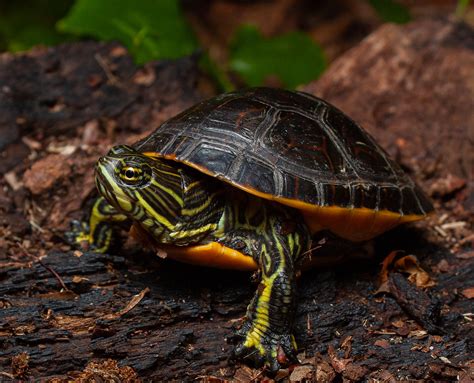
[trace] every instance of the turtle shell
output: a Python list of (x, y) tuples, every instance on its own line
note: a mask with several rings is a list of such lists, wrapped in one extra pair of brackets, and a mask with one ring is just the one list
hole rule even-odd
[(370, 238), (400, 223), (420, 219), (433, 210), (432, 204), (420, 189), (372, 138), (367, 132), (338, 109), (325, 101), (305, 93), (269, 88), (254, 88), (220, 95), (200, 103), (167, 121), (149, 136), (134, 145), (136, 150), (184, 163), (260, 197), (274, 200), (301, 210), (313, 231), (327, 228), (348, 239), (363, 240)]

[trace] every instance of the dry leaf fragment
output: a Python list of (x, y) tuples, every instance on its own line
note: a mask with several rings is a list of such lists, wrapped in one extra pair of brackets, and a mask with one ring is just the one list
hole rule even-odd
[(381, 347), (385, 349), (386, 349), (390, 348), (390, 344), (387, 340), (383, 339), (379, 339), (374, 342), (375, 347), (376, 346)]
[(19, 180), (15, 172), (13, 171), (11, 171), (4, 174), (4, 178), (13, 191), (16, 191), (20, 190), (23, 186), (23, 182)]
[(328, 354), (332, 366), (337, 373), (341, 373), (345, 370), (347, 365), (352, 362), (352, 359), (338, 358), (337, 354), (333, 346), (329, 344), (328, 350)]
[(400, 259), (395, 262), (395, 267), (398, 271), (409, 274), (408, 280), (413, 283), (418, 287), (426, 288), (427, 287), (431, 287), (435, 285), (435, 282), (431, 278), (427, 272), (422, 269), (418, 262), (417, 258), (413, 255), (409, 255)]
[(116, 313), (114, 313), (108, 314), (103, 317), (103, 319), (112, 320), (117, 319), (124, 315), (130, 311), (136, 306), (139, 304), (139, 303), (150, 290), (147, 286), (146, 288), (142, 290), (139, 294), (134, 295), (125, 308)]
[[(455, 254), (456, 258), (461, 259), (469, 259), (474, 258), (474, 251), (470, 251), (463, 253), (459, 254)], [(474, 234), (470, 239), (474, 241)]]
[(317, 363), (316, 368), (316, 377), (315, 381), (318, 382), (326, 382), (330, 383), (334, 381), (336, 377), (336, 373), (333, 368), (329, 363), (324, 360), (320, 361), (322, 362)]
[(294, 369), (289, 378), (290, 382), (305, 382), (310, 380), (312, 376), (313, 368), (309, 366), (301, 365), (303, 366), (298, 366)]
[(351, 336), (347, 336), (342, 342), (340, 347), (343, 351), (344, 349), (344, 358), (348, 359), (349, 358), (352, 351), (352, 341), (353, 337)]
[(435, 285), (434, 281), (425, 270), (422, 269), (418, 262), (417, 258), (413, 255), (408, 255), (399, 259), (394, 262), (395, 258), (402, 252), (398, 251), (393, 251), (383, 260), (382, 269), (379, 276), (380, 285), (376, 293), (383, 292), (389, 292), (388, 281), (388, 276), (391, 270), (393, 264), (393, 270), (409, 274), (408, 280), (413, 283), (418, 287), (426, 288), (427, 287), (431, 287)]
[(165, 251), (161, 248), (157, 248), (155, 249), (156, 251), (156, 255), (161, 258), (163, 259), (167, 258), (167, 252)]
[(139, 378), (133, 368), (128, 366), (120, 366), (117, 361), (110, 359), (100, 361), (93, 361), (88, 364), (79, 376), (77, 381), (84, 382), (100, 381), (107, 382), (138, 382)]
[(85, 277), (77, 275), (74, 275), (72, 279), (72, 282), (78, 284), (85, 281), (89, 281), (89, 279)]
[(382, 267), (381, 271), (379, 275), (380, 282), (381, 284), (387, 281), (388, 279), (388, 274), (390, 265), (392, 264), (396, 256), (402, 252), (396, 250), (391, 252), (390, 252), (388, 256), (384, 259), (382, 263)]
[(252, 382), (257, 382), (261, 375), (262, 375), (262, 371), (256, 370), (257, 369), (252, 369), (247, 366), (243, 365), (241, 365), (236, 371), (233, 378), (234, 379), (233, 381), (237, 383)]
[(463, 290), (462, 293), (465, 297), (469, 299), (473, 299), (474, 297), (474, 287), (472, 287)]
[(422, 339), (428, 336), (428, 335), (427, 331), (423, 330), (413, 330), (412, 332), (411, 330), (408, 336), (411, 337), (413, 337), (418, 339)]
[(56, 186), (71, 173), (71, 168), (65, 157), (62, 155), (56, 154), (52, 154), (34, 163), (23, 175), (23, 182), (25, 186), (32, 194), (39, 195)]
[(29, 365), (30, 357), (28, 353), (27, 352), (23, 352), (21, 353), (16, 355), (12, 357), (11, 364), (12, 371), (14, 376), (17, 378), (25, 378), (28, 374)]

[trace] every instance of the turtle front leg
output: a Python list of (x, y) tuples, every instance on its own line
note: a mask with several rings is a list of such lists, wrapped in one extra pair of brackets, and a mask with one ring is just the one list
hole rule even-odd
[(113, 244), (118, 225), (122, 225), (126, 223), (128, 219), (125, 215), (121, 214), (102, 197), (98, 197), (94, 202), (93, 206), (89, 215), (88, 220), (82, 221), (71, 221), (71, 230), (65, 233), (67, 241), (72, 245), (83, 249), (90, 250), (101, 253), (105, 253), (110, 249)]
[(263, 244), (259, 260), (262, 274), (262, 278), (255, 295), (248, 307), (245, 323), (238, 332), (239, 336), (243, 338), (234, 351), (235, 356), (241, 359), (252, 359), (256, 365), (264, 365), (271, 371), (277, 371), (282, 364), (293, 363), (298, 363), (296, 354), (297, 346), (292, 334), (293, 316), (295, 309), (295, 277), (292, 257), (287, 245), (284, 241), (279, 242), (274, 243), (267, 243)]

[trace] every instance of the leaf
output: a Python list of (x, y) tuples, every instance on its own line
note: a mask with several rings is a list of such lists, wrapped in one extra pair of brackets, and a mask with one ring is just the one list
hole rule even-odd
[(401, 24), (409, 22), (411, 18), (408, 8), (398, 3), (393, 0), (367, 0), (370, 4), (384, 21), (396, 23)]
[(59, 30), (83, 36), (91, 36), (103, 40), (118, 40), (126, 46), (139, 64), (153, 60), (167, 58), (177, 58), (191, 54), (197, 47), (196, 41), (191, 31), (184, 20), (177, 0), (138, 0), (134, 1), (122, 0), (76, 0), (68, 15), (57, 24)]
[(65, 15), (72, 2), (71, 0), (24, 0), (20, 2), (0, 2), (0, 50), (19, 51), (25, 51), (38, 44), (47, 45), (52, 45), (71, 40), (72, 36), (58, 33), (55, 29), (55, 25), (56, 21)]
[(400, 259), (395, 262), (395, 269), (401, 272), (409, 273), (408, 280), (413, 283), (418, 287), (426, 288), (427, 287), (431, 287), (436, 284), (426, 271), (421, 268), (417, 259), (414, 255), (408, 255)]
[(417, 259), (414, 255), (407, 255), (395, 261), (396, 257), (402, 253), (399, 251), (393, 251), (383, 260), (382, 269), (379, 275), (379, 287), (376, 293), (389, 292), (390, 290), (388, 286), (388, 276), (392, 269), (409, 275), (407, 279), (418, 287), (426, 288), (434, 286), (435, 282), (431, 278), (428, 273), (421, 268)]
[(393, 251), (389, 253), (389, 255), (383, 260), (382, 264), (382, 268), (379, 274), (379, 287), (376, 292), (376, 293), (389, 292), (390, 290), (388, 286), (388, 275), (390, 270), (389, 270), (394, 260), (401, 252), (399, 251)]
[(473, 299), (474, 297), (474, 287), (470, 287), (463, 290), (462, 293), (465, 297), (469, 299)]
[(456, 8), (455, 14), (457, 17), (462, 18), (465, 14), (470, 2), (470, 0), (458, 0)]
[(248, 85), (255, 86), (261, 85), (272, 76), (276, 76), (286, 87), (292, 88), (310, 81), (318, 77), (326, 67), (326, 61), (322, 49), (305, 34), (300, 32), (292, 32), (271, 38), (264, 38), (254, 26), (242, 26), (237, 32), (231, 47), (230, 68), (239, 74)]

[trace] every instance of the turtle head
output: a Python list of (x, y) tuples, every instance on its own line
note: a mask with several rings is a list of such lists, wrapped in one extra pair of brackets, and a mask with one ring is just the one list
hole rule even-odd
[(158, 223), (168, 223), (173, 221), (180, 212), (183, 203), (182, 196), (181, 176), (178, 165), (158, 157), (141, 153), (128, 146), (123, 145), (113, 147), (106, 156), (100, 158), (96, 165), (96, 174), (95, 178), (97, 187), (100, 193), (113, 207), (133, 220), (138, 221), (145, 227), (149, 227)]

